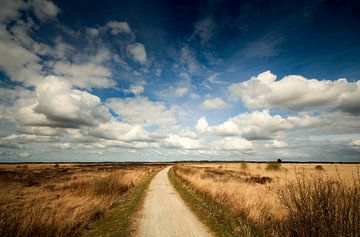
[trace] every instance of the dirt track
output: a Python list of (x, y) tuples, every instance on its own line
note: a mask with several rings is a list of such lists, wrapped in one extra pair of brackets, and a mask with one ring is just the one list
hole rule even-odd
[(142, 216), (139, 222), (139, 227), (137, 235), (139, 237), (205, 237), (212, 236), (206, 228), (189, 209), (171, 184), (168, 178), (167, 173), (170, 168), (168, 167), (158, 173), (154, 178), (150, 185), (144, 204)]

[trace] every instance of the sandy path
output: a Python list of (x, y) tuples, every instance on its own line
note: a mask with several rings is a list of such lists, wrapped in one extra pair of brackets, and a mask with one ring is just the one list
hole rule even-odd
[(170, 167), (168, 167), (158, 173), (150, 183), (148, 192), (145, 199), (143, 213), (139, 223), (139, 227), (137, 235), (139, 237), (204, 237), (208, 237), (212, 236), (197, 218), (189, 209), (171, 184), (168, 178), (167, 173)]

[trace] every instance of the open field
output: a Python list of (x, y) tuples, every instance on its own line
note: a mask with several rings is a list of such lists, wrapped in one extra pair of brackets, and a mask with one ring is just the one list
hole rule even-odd
[(131, 191), (155, 174), (163, 166), (159, 165), (109, 164), (45, 164), (2, 164), (0, 168), (0, 236), (80, 236), (84, 230), (92, 228), (91, 224), (100, 218), (108, 210), (117, 206), (124, 196), (131, 197)]
[[(296, 164), (274, 163), (210, 163), (208, 164), (194, 164), (178, 165), (174, 167), (175, 175), (199, 193), (225, 208), (233, 217), (243, 219), (251, 226), (255, 226), (257, 230), (240, 231), (230, 230), (225, 233), (217, 233), (221, 236), (236, 236), (236, 233), (246, 233), (250, 236), (256, 235), (275, 236), (356, 236), (360, 230), (360, 185), (359, 164)], [(197, 200), (193, 198), (193, 206), (198, 205)], [(240, 225), (233, 228), (247, 228)], [(215, 207), (213, 212), (219, 212)], [(193, 195), (189, 190), (188, 195)], [(224, 212), (221, 208), (220, 212)]]

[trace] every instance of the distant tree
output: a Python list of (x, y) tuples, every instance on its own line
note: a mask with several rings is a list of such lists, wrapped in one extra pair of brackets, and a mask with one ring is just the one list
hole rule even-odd
[(279, 158), (278, 160), (277, 158), (277, 162), (280, 163), (283, 161)]

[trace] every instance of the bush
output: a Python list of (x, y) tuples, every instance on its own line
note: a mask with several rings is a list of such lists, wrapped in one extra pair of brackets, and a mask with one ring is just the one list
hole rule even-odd
[(122, 182), (121, 177), (117, 174), (111, 174), (111, 175), (94, 180), (93, 187), (93, 191), (95, 195), (117, 195), (125, 193), (131, 186), (133, 185)]
[(55, 168), (59, 168), (59, 164), (57, 162), (54, 166)]
[(318, 165), (316, 165), (315, 168), (315, 170), (321, 171), (325, 171), (326, 170), (322, 167), (324, 166)]
[(308, 177), (302, 176), (295, 181), (288, 184), (282, 189), (278, 189), (278, 195), (282, 204), (288, 209), (288, 218), (281, 228), (282, 236), (357, 236), (360, 232), (360, 178), (354, 181), (354, 185), (349, 185), (339, 179), (327, 179), (320, 177), (309, 179)]
[(244, 171), (245, 170), (248, 168), (247, 163), (243, 162), (241, 163), (241, 167)]
[(270, 162), (272, 163), (268, 163), (266, 167), (266, 170), (280, 170), (281, 166), (281, 164), (279, 163)]

